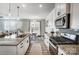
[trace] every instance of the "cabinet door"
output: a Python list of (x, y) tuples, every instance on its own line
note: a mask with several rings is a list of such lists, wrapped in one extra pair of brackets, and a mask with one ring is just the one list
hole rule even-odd
[(70, 13), (70, 4), (68, 3), (62, 3), (61, 6), (61, 12), (62, 16), (63, 14), (67, 14)]
[(25, 54), (24, 49), (24, 41), (22, 41), (17, 47), (17, 48), (18, 53), (17, 51), (18, 55), (22, 55)]
[(49, 51), (49, 38), (46, 34), (45, 39), (45, 41), (44, 41), (47, 48)]
[(58, 3), (55, 5), (56, 11), (56, 18), (62, 15), (70, 12), (70, 4), (68, 3)]
[(27, 38), (25, 38), (24, 43), (24, 50), (26, 53), (27, 49)]
[(60, 3), (58, 3), (55, 5), (56, 11), (56, 18), (60, 16), (61, 12)]
[(24, 55), (26, 52), (29, 46), (29, 37), (26, 37), (17, 47), (18, 54), (20, 55)]
[(27, 37), (26, 39), (25, 37), (24, 43), (25, 41), (24, 46), (24, 51), (26, 52), (29, 46), (29, 37)]
[(48, 51), (49, 49), (49, 41), (47, 39), (46, 43)]
[(29, 47), (29, 37), (27, 37), (27, 50)]

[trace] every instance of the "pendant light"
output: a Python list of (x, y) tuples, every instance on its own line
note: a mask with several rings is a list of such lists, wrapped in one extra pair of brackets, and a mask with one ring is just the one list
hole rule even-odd
[(17, 20), (19, 20), (19, 13), (20, 9), (19, 11), (20, 7), (18, 6), (17, 6)]
[(11, 16), (11, 4), (9, 2), (9, 11), (8, 16)]

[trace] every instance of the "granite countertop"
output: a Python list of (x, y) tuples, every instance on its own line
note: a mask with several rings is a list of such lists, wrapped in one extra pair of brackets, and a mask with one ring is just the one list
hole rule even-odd
[(0, 46), (15, 46), (19, 44), (21, 42), (27, 37), (30, 35), (28, 33), (25, 37), (21, 38), (0, 38)]
[(64, 52), (68, 55), (79, 55), (79, 44), (77, 45), (58, 45), (59, 48), (63, 50), (63, 52)]

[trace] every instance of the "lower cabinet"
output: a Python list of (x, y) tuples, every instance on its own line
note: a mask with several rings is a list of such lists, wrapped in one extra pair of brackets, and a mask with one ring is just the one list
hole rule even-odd
[(23, 41), (25, 42), (24, 47), (25, 52), (26, 52), (29, 46), (29, 37), (28, 37)]
[(24, 38), (26, 39), (24, 40), (17, 46), (17, 49), (18, 53), (17, 51), (18, 55), (24, 55), (26, 52), (29, 46), (29, 37), (26, 37), (28, 38)]
[(17, 47), (17, 54), (20, 55), (24, 54), (25, 53), (24, 48), (24, 41), (22, 41)]
[(16, 55), (17, 54), (16, 47), (17, 46), (0, 46), (0, 55)]
[(26, 52), (29, 46), (29, 36), (25, 38), (21, 43), (16, 46), (0, 46), (0, 55), (24, 55)]
[(50, 41), (46, 40), (44, 41), (47, 48), (48, 51), (49, 49), (49, 42)]
[(49, 50), (49, 37), (46, 33), (44, 36), (44, 42), (48, 50)]

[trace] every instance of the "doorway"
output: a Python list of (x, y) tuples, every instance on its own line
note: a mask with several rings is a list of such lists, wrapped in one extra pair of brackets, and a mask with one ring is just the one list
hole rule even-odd
[(40, 35), (40, 22), (36, 21), (31, 21), (30, 24), (30, 33), (37, 33), (35, 34)]
[(32, 42), (34, 40), (35, 41), (36, 40), (38, 35), (40, 35), (40, 22), (38, 21), (31, 21), (30, 24), (30, 28), (31, 38)]

